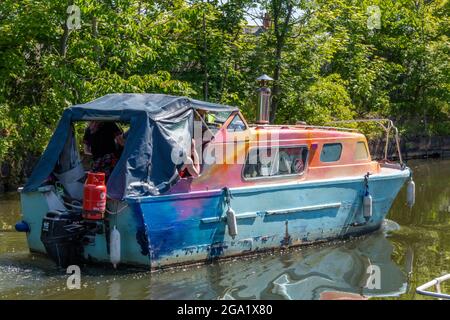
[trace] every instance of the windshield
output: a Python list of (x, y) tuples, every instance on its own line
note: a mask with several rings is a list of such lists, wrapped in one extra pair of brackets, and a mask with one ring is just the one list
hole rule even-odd
[(217, 132), (223, 125), (230, 116), (232, 112), (228, 111), (214, 111), (200, 110), (196, 110), (195, 115), (195, 121), (199, 121), (202, 122), (202, 126), (207, 126), (203, 129), (208, 129), (215, 135)]

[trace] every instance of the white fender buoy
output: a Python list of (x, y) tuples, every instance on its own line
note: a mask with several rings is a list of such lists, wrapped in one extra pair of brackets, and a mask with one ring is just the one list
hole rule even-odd
[(226, 213), (227, 220), (228, 230), (229, 235), (234, 239), (237, 234), (238, 234), (237, 225), (236, 213), (235, 212), (231, 207), (229, 207)]
[(115, 225), (112, 231), (111, 229), (110, 238), (110, 260), (114, 267), (115, 269), (121, 258), (121, 256), (120, 232), (117, 229)]
[(411, 179), (410, 179), (407, 185), (407, 205), (411, 208), (414, 206), (415, 202), (415, 184), (413, 180)]
[(363, 215), (366, 220), (368, 220), (371, 216), (372, 218), (372, 196), (367, 192), (364, 197), (363, 200)]

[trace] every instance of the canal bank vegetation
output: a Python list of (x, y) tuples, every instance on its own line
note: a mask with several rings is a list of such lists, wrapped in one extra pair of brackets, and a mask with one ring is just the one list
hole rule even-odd
[(376, 118), (387, 117), (395, 121), (404, 136), (450, 136), (450, 67), (449, 63), (450, 3), (446, 0), (377, 0), (373, 1), (359, 0), (262, 0), (258, 1), (238, 0), (143, 1), (131, 0), (110, 1), (2, 0), (0, 6), (0, 177), (13, 186), (27, 175), (48, 141), (64, 108), (74, 104), (87, 102), (111, 92), (145, 92), (181, 95), (238, 106), (250, 120), (254, 118), (256, 77), (265, 72), (274, 78), (271, 120), (275, 123), (293, 123), (303, 121), (313, 124), (322, 124), (334, 119)]

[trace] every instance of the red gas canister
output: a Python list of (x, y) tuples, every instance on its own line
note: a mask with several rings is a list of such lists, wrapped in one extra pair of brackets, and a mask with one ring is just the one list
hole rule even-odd
[(103, 219), (104, 214), (106, 207), (106, 193), (105, 178), (105, 174), (101, 172), (89, 172), (84, 187), (83, 210), (82, 218), (93, 220), (99, 220)]

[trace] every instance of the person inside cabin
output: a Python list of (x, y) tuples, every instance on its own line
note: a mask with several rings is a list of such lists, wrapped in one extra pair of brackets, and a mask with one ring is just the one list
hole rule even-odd
[(303, 154), (298, 151), (302, 149), (294, 148), (283, 148), (279, 153), (278, 174), (280, 175), (297, 174), (303, 172), (305, 168), (305, 162), (304, 164)]
[[(198, 109), (196, 112), (195, 116), (195, 120), (197, 121), (201, 121), (207, 124), (208, 125), (216, 126), (218, 125), (216, 122), (216, 115), (212, 112), (206, 110)], [(200, 116), (201, 118), (201, 119), (199, 118)]]
[(204, 143), (203, 144), (210, 142), (214, 135), (219, 130), (221, 126), (221, 124), (217, 122), (217, 117), (215, 113), (206, 110), (202, 110), (200, 109), (195, 111), (194, 117), (194, 121), (199, 122), (202, 127), (202, 134)]
[(293, 157), (290, 155), (285, 151), (280, 151), (279, 155), (278, 174), (280, 175), (284, 175), (291, 174), (292, 172), (292, 163)]
[(190, 155), (187, 155), (185, 159), (184, 163), (180, 169), (179, 170), (179, 176), (182, 178), (186, 178), (191, 177), (196, 178), (200, 176), (200, 167), (199, 156), (196, 150), (196, 146), (195, 141), (193, 138), (191, 141), (191, 148)]
[(105, 178), (108, 179), (118, 160), (119, 159), (124, 147), (126, 136), (120, 128), (113, 122), (91, 121), (85, 130), (83, 139), (84, 147), (84, 153), (92, 156), (92, 160), (93, 162), (91, 170), (94, 172), (105, 172)]

